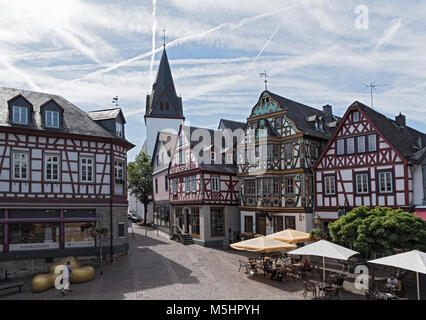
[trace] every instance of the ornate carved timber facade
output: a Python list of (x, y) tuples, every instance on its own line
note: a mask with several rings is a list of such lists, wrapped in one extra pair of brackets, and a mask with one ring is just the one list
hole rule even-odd
[(332, 115), (331, 106), (325, 106), (322, 111), (295, 102), (279, 96), (268, 91), (264, 91), (254, 108), (238, 144), (238, 175), (241, 187), (241, 230), (246, 232), (267, 234), (287, 228), (296, 228), (303, 231), (309, 231), (312, 225), (313, 199), (313, 174), (311, 169), (323, 147), (334, 130), (339, 119)]
[[(214, 142), (215, 137), (220, 136), (218, 141), (222, 141), (223, 130), (211, 130), (182, 126), (178, 136), (178, 141), (172, 156), (169, 171), (169, 186), (172, 217), (172, 224), (180, 226), (183, 231), (192, 234), (195, 242), (202, 245), (214, 247), (222, 246), (223, 240), (227, 238), (234, 239), (239, 230), (239, 187), (235, 164), (233, 146), (225, 147), (219, 143)], [(240, 128), (245, 124), (237, 123)], [(206, 138), (211, 140), (206, 144)]]
[[(127, 201), (126, 178), (127, 151), (134, 147), (124, 137), (124, 116), (119, 108), (91, 113), (84, 112), (60, 96), (0, 87), (0, 261), (34, 258), (49, 258), (72, 255), (96, 255), (99, 249), (89, 234), (90, 228), (96, 225), (107, 227), (111, 233), (103, 244), (106, 253), (119, 253), (127, 250)], [(123, 124), (121, 128), (117, 129), (118, 124)]]
[(321, 219), (326, 222), (337, 219), (341, 215), (355, 207), (362, 206), (370, 207), (383, 206), (395, 208), (412, 209), (413, 201), (413, 171), (417, 160), (413, 158), (425, 144), (426, 139), (424, 134), (406, 126), (405, 117), (401, 114), (396, 117), (395, 121), (356, 101), (348, 109), (335, 133), (315, 165), (316, 205), (316, 211)]

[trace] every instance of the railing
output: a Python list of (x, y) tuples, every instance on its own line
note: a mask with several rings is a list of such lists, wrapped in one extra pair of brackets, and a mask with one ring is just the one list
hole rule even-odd
[(184, 233), (182, 229), (181, 229), (179, 225), (173, 225), (172, 228), (172, 237), (176, 234), (178, 236), (182, 243), (184, 242), (184, 241), (181, 235)]

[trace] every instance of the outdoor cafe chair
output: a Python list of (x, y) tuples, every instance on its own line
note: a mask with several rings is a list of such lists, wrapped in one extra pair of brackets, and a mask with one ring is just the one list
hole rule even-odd
[(303, 295), (305, 299), (308, 292), (312, 292), (312, 294), (316, 300), (317, 296), (317, 290), (316, 286), (312, 283), (304, 280), (304, 286), (305, 286), (303, 294)]
[(247, 262), (243, 261), (244, 260), (239, 259), (239, 264), (240, 264), (238, 272), (240, 272), (243, 267), (245, 269), (245, 273), (249, 273), (249, 268)]
[(340, 299), (340, 292), (341, 288), (337, 287), (335, 288), (324, 288), (324, 299), (330, 299), (335, 298)]

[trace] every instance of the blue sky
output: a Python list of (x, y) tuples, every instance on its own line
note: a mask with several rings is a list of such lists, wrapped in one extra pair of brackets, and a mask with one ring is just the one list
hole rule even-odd
[[(369, 90), (363, 85), (373, 81), (385, 85), (377, 88), (374, 95), (374, 108), (392, 118), (400, 112), (406, 115), (408, 124), (421, 131), (426, 132), (426, 5), (425, 1), (289, 0), (202, 0), (142, 0), (110, 1), (0, 0), (0, 85), (57, 94), (66, 98), (86, 111), (113, 107), (112, 97), (118, 95), (127, 120), (127, 138), (137, 146), (128, 155), (132, 161), (146, 139), (143, 115), (145, 108), (145, 95), (149, 93), (162, 51), (162, 30), (166, 27), (167, 50), (178, 94), (182, 96), (185, 116), (193, 125), (212, 128), (217, 126), (220, 118), (244, 121), (265, 86), (259, 75), (265, 68), (270, 75), (268, 87), (272, 92), (317, 108), (327, 104), (332, 105), (334, 113), (340, 116), (355, 99), (370, 105)], [(356, 23), (364, 11), (368, 8), (368, 27), (359, 29)], [(156, 52), (153, 60), (153, 44)]]

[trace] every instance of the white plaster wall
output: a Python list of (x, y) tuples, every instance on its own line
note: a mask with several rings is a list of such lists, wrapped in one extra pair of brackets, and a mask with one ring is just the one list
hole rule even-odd
[(423, 180), (422, 165), (419, 165), (414, 167), (413, 176), (413, 204), (416, 205), (422, 205), (424, 200), (424, 193)]
[(180, 126), (183, 122), (183, 120), (179, 119), (155, 118), (146, 118), (146, 131), (147, 153), (152, 156), (156, 138), (158, 132), (166, 130), (170, 131), (174, 131), (175, 134), (177, 134)]

